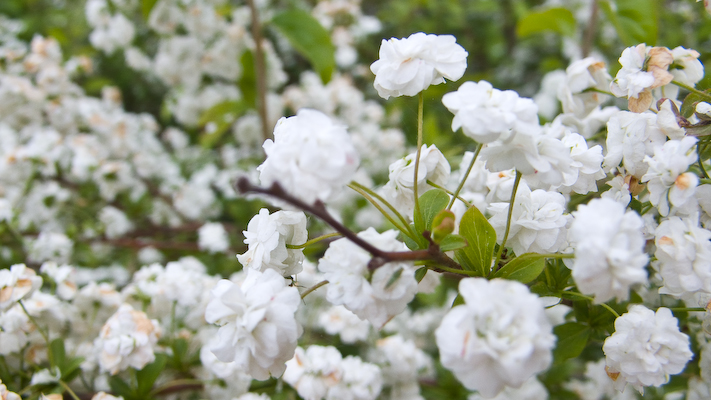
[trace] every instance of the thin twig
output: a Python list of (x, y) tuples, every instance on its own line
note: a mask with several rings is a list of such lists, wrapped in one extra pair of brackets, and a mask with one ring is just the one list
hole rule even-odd
[(313, 286), (304, 291), (301, 295), (301, 299), (303, 299), (309, 294), (321, 287), (329, 283), (329, 281), (328, 280), (324, 280), (320, 282), (319, 282)]
[[(324, 204), (318, 200), (313, 204), (309, 204), (289, 194), (276, 182), (269, 189), (254, 185), (245, 177), (240, 177), (236, 183), (237, 190), (242, 194), (255, 193), (275, 197), (300, 209), (315, 215), (358, 246), (370, 253), (373, 257), (367, 266), (371, 271), (389, 262), (413, 261), (422, 260), (432, 260), (457, 269), (462, 270), (461, 266), (442, 252), (437, 244), (432, 242), (428, 249), (424, 250), (402, 251), (383, 251), (360, 237), (329, 214)], [(429, 239), (429, 232), (424, 232), (423, 236)]]
[(595, 37), (599, 12), (598, 0), (593, 0), (591, 7), (591, 13), (589, 21), (584, 34), (584, 40), (582, 46), (582, 56), (583, 58), (587, 57), (590, 53), (592, 49)]
[(422, 90), (418, 97), (418, 111), (417, 134), (417, 147), (414, 171), (413, 189), (414, 193), (415, 215), (421, 216), (421, 212), (419, 204), (418, 181), (419, 168), (421, 152), (421, 148), (423, 144), (423, 120), (424, 98)]

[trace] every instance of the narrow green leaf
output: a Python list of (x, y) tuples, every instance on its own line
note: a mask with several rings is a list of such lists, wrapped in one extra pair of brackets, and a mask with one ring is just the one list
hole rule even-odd
[(137, 388), (137, 393), (139, 396), (146, 397), (151, 391), (155, 382), (165, 367), (167, 360), (167, 356), (163, 354), (157, 354), (154, 362), (145, 366), (139, 371), (136, 372)]
[(293, 47), (307, 59), (308, 59), (314, 68), (319, 74), (324, 84), (330, 80), (335, 67), (335, 48), (332, 43), (329, 32), (321, 25), (319, 21), (306, 11), (298, 9), (294, 9), (288, 11), (282, 12), (273, 17), (272, 24), (289, 40)]
[(525, 37), (542, 32), (551, 31), (558, 33), (565, 36), (571, 36), (575, 33), (576, 21), (571, 11), (564, 8), (552, 8), (542, 11), (535, 11), (531, 12), (517, 22), (516, 32), (519, 37)]
[(598, 4), (605, 15), (615, 28), (622, 43), (626, 46), (633, 46), (643, 42), (650, 46), (656, 44), (658, 33), (658, 10), (656, 1), (642, 0), (601, 0)]
[(467, 246), (468, 244), (466, 239), (460, 235), (456, 234), (450, 234), (445, 237), (440, 243), (440, 251), (449, 251), (458, 250), (463, 248)]
[(428, 271), (428, 268), (424, 267), (421, 267), (415, 271), (415, 277), (418, 283), (422, 281), (423, 277), (424, 278)]
[(403, 270), (403, 268), (398, 268), (391, 276), (386, 284), (385, 289), (386, 290), (391, 286), (401, 277)]
[(231, 100), (217, 104), (205, 111), (198, 122), (201, 127), (206, 128), (212, 124), (212, 130), (203, 132), (200, 137), (200, 144), (205, 148), (211, 148), (215, 146), (221, 138), (229, 129), (239, 116), (244, 113), (246, 106), (244, 102)]
[(591, 331), (589, 327), (583, 324), (572, 322), (554, 327), (554, 333), (557, 337), (556, 347), (553, 352), (555, 363), (558, 363), (568, 359), (576, 357), (581, 354), (587, 344)]
[(65, 358), (66, 358), (64, 342), (62, 338), (57, 338), (52, 340), (49, 347), (49, 351), (51, 352), (53, 361), (55, 366), (59, 367), (61, 372), (62, 368), (61, 368), (65, 363)]
[(435, 188), (424, 193), (419, 199), (419, 204), (421, 215), (415, 212), (414, 221), (415, 230), (420, 234), (426, 230), (431, 231), (433, 221), (436, 215), (446, 207), (450, 199), (448, 194), (441, 190)]
[(468, 246), (456, 251), (455, 256), (465, 270), (472, 271), (477, 271), (482, 277), (489, 273), (492, 261), (493, 254), (496, 243), (496, 232), (484, 215), (475, 207), (470, 207), (462, 217), (460, 222), (459, 233), (467, 242)]
[(156, 4), (158, 0), (141, 0), (141, 9), (143, 16), (146, 20), (149, 18), (151, 12)]
[(133, 390), (123, 379), (118, 376), (110, 376), (109, 379), (109, 385), (114, 395), (124, 397), (124, 399), (128, 399), (135, 398), (136, 396)]
[(459, 305), (465, 304), (465, 302), (463, 296), (460, 295), (462, 294), (457, 294), (457, 295), (452, 304), (452, 308), (453, 308)]
[(494, 277), (515, 280), (525, 284), (530, 282), (537, 278), (545, 268), (545, 257), (542, 255), (534, 253), (525, 253), (513, 259), (506, 264), (494, 274)]
[(243, 101), (247, 104), (249, 108), (254, 109), (257, 107), (256, 99), (257, 97), (257, 88), (255, 66), (253, 53), (247, 49), (242, 55), (239, 61), (242, 67), (242, 73), (239, 79), (238, 84), (241, 93)]

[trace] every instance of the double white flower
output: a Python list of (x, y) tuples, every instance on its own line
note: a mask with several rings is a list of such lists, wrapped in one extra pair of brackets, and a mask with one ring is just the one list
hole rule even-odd
[(402, 39), (393, 38), (382, 41), (378, 60), (371, 65), (371, 70), (376, 76), (374, 85), (379, 95), (385, 99), (401, 96), (414, 96), (432, 85), (443, 83), (445, 78), (455, 82), (462, 77), (466, 69), (466, 58), (468, 54), (461, 46), (456, 43), (456, 37), (449, 35), (435, 35), (419, 32)]

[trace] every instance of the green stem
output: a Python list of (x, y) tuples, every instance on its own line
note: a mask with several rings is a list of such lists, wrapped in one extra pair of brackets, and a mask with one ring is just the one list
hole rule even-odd
[(321, 287), (329, 283), (329, 281), (328, 280), (324, 280), (320, 282), (319, 282), (313, 286), (304, 291), (301, 295), (301, 299), (303, 299), (309, 294)]
[(515, 204), (515, 197), (522, 175), (517, 169), (516, 171), (516, 175), (512, 191), (511, 200), (510, 198), (509, 207), (507, 221), (505, 231), (498, 255), (497, 256), (494, 263), (494, 269), (496, 269), (505, 249), (505, 246), (508, 238), (512, 216), (513, 209)]
[(708, 311), (708, 310), (702, 307), (694, 307), (690, 308), (669, 308), (670, 311), (675, 312), (704, 312)]
[(572, 259), (576, 256), (572, 253), (552, 253), (550, 254), (542, 254), (541, 256), (546, 257), (544, 258), (561, 259)]
[[(565, 291), (562, 293), (571, 295), (588, 300), (594, 303), (594, 299), (591, 297), (584, 295), (580, 293), (569, 291)], [(604, 303), (600, 303), (599, 305), (605, 308), (610, 312), (617, 318), (621, 317), (620, 316), (613, 308), (608, 305)]]
[(423, 144), (423, 119), (424, 99), (423, 92), (420, 92), (418, 98), (419, 99), (418, 106), (418, 114), (417, 137), (417, 148), (414, 172), (414, 176), (413, 187), (414, 193), (415, 213), (421, 216), (421, 211), (419, 205), (418, 180), (419, 164), (420, 162), (421, 148)]
[(703, 178), (699, 180), (701, 184), (711, 184), (711, 179), (705, 179)]
[[(401, 221), (404, 226), (409, 228), (409, 223), (399, 212), (396, 208), (385, 199), (376, 192), (369, 188), (357, 182), (353, 181), (349, 184), (357, 187), (379, 201), (383, 204)], [(416, 232), (414, 230), (410, 230), (410, 233), (414, 236), (416, 236)]]
[(478, 144), (475, 152), (470, 163), (466, 172), (462, 178), (451, 200), (447, 207), (447, 210), (451, 209), (455, 201), (455, 199), (459, 198), (458, 196), (462, 189), (476, 161), (480, 151), (483, 146), (482, 144)]
[(701, 150), (700, 143), (697, 143), (697, 160), (703, 176), (703, 178), (708, 179), (709, 179), (709, 176), (703, 164), (703, 162), (700, 155), (701, 154)]
[(399, 230), (404, 234), (414, 240), (414, 235), (410, 229), (408, 224), (404, 226), (401, 226), (393, 219), (391, 215), (386, 212), (369, 194), (358, 187), (351, 184), (349, 184), (349, 187), (358, 193), (371, 203), (385, 218)]
[(437, 272), (442, 272), (440, 271), (448, 272), (453, 274), (476, 277), (481, 275), (475, 271), (471, 271), (460, 269), (456, 269), (443, 266), (439, 264), (435, 266), (429, 265), (424, 265), (429, 269), (433, 270)]
[(77, 395), (68, 385), (68, 384), (61, 380), (60, 379), (59, 383), (69, 394), (74, 400), (81, 400)]
[(37, 322), (33, 316), (28, 312), (25, 306), (22, 301), (23, 300), (18, 300), (18, 302), (24, 312), (28, 317), (32, 323), (36, 326), (38, 331), (43, 338), (47, 345), (48, 349), (48, 355), (50, 359), (50, 366), (54, 367), (51, 357), (51, 351), (49, 351), (50, 343), (48, 335)]
[(611, 92), (606, 91), (592, 87), (584, 90), (582, 91), (585, 92), (595, 92), (615, 97)]
[(322, 240), (327, 239), (333, 237), (342, 236), (341, 234), (337, 232), (332, 232), (334, 233), (325, 234), (312, 239), (307, 241), (303, 244), (299, 245), (286, 244), (287, 249), (302, 249), (308, 246), (316, 243)]
[[(445, 192), (451, 196), (453, 196), (452, 201), (455, 197), (453, 192), (449, 190), (444, 187), (440, 186), (429, 180), (425, 181), (430, 185)], [(459, 196), (456, 196), (456, 200), (457, 199), (463, 202), (467, 207), (468, 208), (472, 206), (472, 204), (467, 201), (463, 198)]]
[(706, 99), (706, 101), (711, 101), (711, 95), (708, 93), (699, 90), (695, 88), (690, 86), (674, 80), (671, 83), (690, 92), (694, 93)]

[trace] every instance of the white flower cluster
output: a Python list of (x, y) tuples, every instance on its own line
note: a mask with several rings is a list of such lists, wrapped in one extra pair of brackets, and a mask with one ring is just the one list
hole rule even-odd
[(350, 356), (343, 358), (337, 349), (331, 346), (325, 347), (313, 345), (306, 350), (298, 346), (293, 358), (287, 362), (287, 368), (283, 380), (296, 389), (299, 395), (306, 400), (318, 400), (323, 399), (332, 400), (341, 399), (364, 400), (373, 400), (377, 398), (381, 390), (382, 382), (379, 368), (375, 365), (364, 362), (358, 357)]
[[(403, 311), (416, 294), (417, 288), (414, 266), (409, 262), (396, 262), (388, 263), (373, 271), (369, 271), (368, 264), (371, 258), (370, 254), (346, 238), (333, 241), (317, 266), (328, 282), (326, 299), (334, 305), (342, 305), (362, 319), (366, 319), (379, 329), (390, 319)], [(405, 251), (404, 244), (396, 240), (398, 232), (393, 230), (379, 233), (371, 228), (358, 234), (359, 237), (383, 251)]]
[(435, 333), (442, 365), (451, 370), (466, 387), (479, 392), (486, 398), (494, 397), (506, 387), (519, 387), (534, 375), (548, 368), (552, 360), (551, 351), (555, 344), (555, 337), (552, 333), (552, 328), (545, 315), (543, 304), (521, 283), (505, 280), (488, 280), (480, 278), (467, 278), (460, 281), (459, 292), (466, 304), (454, 307), (445, 317)]
[(301, 328), (294, 317), (300, 301), (297, 289), (286, 285), (283, 276), (270, 268), (263, 272), (250, 269), (241, 285), (222, 279), (212, 291), (213, 298), (208, 305), (205, 314), (205, 320), (210, 323), (216, 323), (221, 326), (217, 334), (219, 341), (210, 348), (219, 360), (225, 362), (233, 362), (256, 379), (263, 380), (268, 379), (270, 375), (279, 376), (285, 371), (285, 362), (293, 357), (297, 339), (301, 334)]
[(627, 382), (641, 392), (643, 386), (659, 386), (667, 382), (670, 375), (680, 373), (693, 355), (689, 347), (689, 337), (679, 331), (677, 319), (673, 317), (670, 310), (666, 308), (659, 308), (656, 313), (641, 305), (633, 305), (630, 310), (615, 321), (615, 333), (604, 341), (603, 350), (606, 356), (607, 372), (618, 390), (623, 390)]

